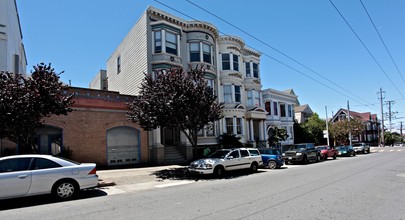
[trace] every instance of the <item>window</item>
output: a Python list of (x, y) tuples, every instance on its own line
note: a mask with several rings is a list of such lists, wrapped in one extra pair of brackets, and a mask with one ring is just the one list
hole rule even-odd
[(288, 117), (292, 117), (292, 106), (290, 105), (288, 105)]
[(235, 86), (235, 102), (241, 102), (241, 87), (239, 86)]
[(121, 72), (121, 58), (122, 57), (118, 56), (117, 61), (117, 74)]
[(233, 151), (233, 152), (229, 154), (229, 157), (236, 158), (240, 158), (240, 155), (238, 150), (237, 150)]
[(242, 134), (242, 118), (236, 118), (236, 130), (237, 134)]
[(17, 159), (12, 159), (4, 160), (0, 162), (0, 173), (8, 172), (23, 171), (28, 170), (30, 165), (31, 159), (32, 158), (15, 158)]
[(249, 150), (240, 150), (241, 157), (249, 157), (250, 155), (248, 151)]
[(162, 51), (162, 46), (161, 31), (155, 31), (154, 34), (155, 45), (154, 50), (155, 53), (161, 53)]
[(202, 46), (203, 44), (203, 61), (207, 63), (210, 63), (211, 65), (211, 46), (208, 44), (203, 43)]
[(267, 114), (271, 115), (271, 102), (265, 102), (265, 110), (269, 113)]
[(233, 57), (233, 70), (238, 71), (239, 71), (239, 67), (238, 56), (234, 54)]
[(177, 36), (175, 34), (168, 32), (167, 31), (165, 36), (166, 38), (166, 53), (171, 53), (169, 54), (177, 55)]
[(273, 112), (275, 113), (273, 114), (277, 116), (278, 114), (278, 103), (277, 102), (273, 102), (273, 107), (274, 111)]
[(260, 154), (258, 150), (252, 150), (254, 149), (250, 150), (249, 151), (251, 156), (259, 156)]
[(286, 117), (286, 109), (285, 104), (280, 104), (280, 116), (282, 117)]
[(257, 63), (253, 63), (253, 77), (258, 78), (259, 78), (259, 73), (258, 64)]
[(225, 118), (226, 128), (226, 132), (227, 134), (232, 135), (233, 133), (233, 118)]
[(222, 70), (230, 70), (230, 58), (229, 54), (222, 54)]
[(245, 64), (246, 72), (246, 77), (251, 77), (251, 75), (250, 62), (246, 62)]
[(256, 91), (253, 91), (255, 96), (253, 97), (255, 98), (254, 103), (255, 106), (260, 106), (261, 100), (260, 96), (260, 92)]
[(247, 106), (253, 106), (253, 95), (252, 90), (248, 90), (250, 91), (247, 91)]
[(215, 94), (215, 90), (213, 89), (215, 89), (214, 84), (215, 86), (214, 81), (213, 79), (206, 79), (207, 83), (207, 86), (211, 89), (213, 94)]
[(199, 43), (190, 43), (190, 62), (199, 62), (200, 60), (200, 50)]
[(224, 88), (224, 102), (226, 103), (230, 103), (234, 102), (232, 100), (232, 86), (230, 85), (225, 85)]
[(33, 169), (37, 169), (35, 170), (42, 169), (46, 169), (51, 168), (62, 167), (61, 165), (50, 160), (41, 158), (39, 158), (35, 159), (35, 160)]

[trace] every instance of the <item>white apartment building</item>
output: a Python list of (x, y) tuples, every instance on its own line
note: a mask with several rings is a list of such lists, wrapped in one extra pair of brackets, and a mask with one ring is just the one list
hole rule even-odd
[[(262, 100), (260, 72), (260, 53), (246, 46), (243, 40), (234, 36), (220, 36), (217, 28), (210, 23), (198, 21), (188, 21), (153, 7), (148, 7), (107, 61), (107, 72), (106, 77), (109, 90), (118, 91), (122, 94), (137, 95), (145, 73), (152, 74), (157, 70), (175, 67), (181, 67), (186, 71), (190, 66), (203, 65), (206, 69), (205, 77), (217, 96), (220, 102), (225, 102), (223, 113), (224, 118), (213, 125), (213, 129), (207, 129), (200, 132), (198, 144), (202, 146), (217, 145), (221, 134), (233, 134), (241, 138), (242, 143), (258, 144), (266, 141), (266, 113)], [(185, 136), (171, 128), (160, 128), (149, 133), (149, 143), (152, 157), (151, 161), (162, 161), (171, 154), (166, 149), (173, 146), (182, 146), (177, 149), (182, 152), (186, 160), (192, 156), (192, 150)], [(106, 79), (95, 79), (95, 83)], [(99, 73), (95, 78), (103, 76)]]
[(22, 40), (23, 38), (19, 18), (16, 2), (16, 0), (1, 0), (0, 3), (0, 71), (6, 71), (14, 73), (19, 73), (24, 75), (22, 76), (26, 76), (26, 66), (27, 64), (25, 51), (24, 46)]
[(263, 93), (263, 99), (265, 104), (265, 108), (267, 112), (266, 121), (266, 128), (276, 127), (284, 129), (287, 131), (288, 137), (285, 141), (281, 142), (281, 145), (285, 145), (294, 144), (294, 131), (293, 127), (294, 123), (294, 106), (298, 105), (298, 97), (294, 94), (293, 90), (280, 91), (273, 89), (267, 89), (262, 91)]

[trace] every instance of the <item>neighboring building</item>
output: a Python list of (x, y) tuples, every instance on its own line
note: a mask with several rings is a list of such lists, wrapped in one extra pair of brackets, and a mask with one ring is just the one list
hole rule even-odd
[[(359, 142), (363, 142), (369, 144), (373, 146), (377, 146), (378, 144), (379, 130), (380, 126), (377, 118), (377, 114), (371, 114), (370, 112), (360, 113), (354, 111), (350, 111), (350, 118), (360, 120), (364, 125), (364, 131), (358, 136), (353, 136), (352, 138), (352, 142), (354, 143)], [(347, 109), (339, 109), (339, 111), (334, 115), (330, 121), (331, 122), (333, 123), (337, 121), (346, 120), (348, 119), (348, 113)]]
[(107, 74), (106, 70), (104, 70), (100, 69), (100, 70), (93, 79), (90, 84), (89, 87), (93, 89), (104, 90), (108, 90), (107, 78)]
[(309, 118), (313, 115), (313, 111), (312, 110), (309, 106), (310, 105), (307, 104), (303, 105), (295, 106), (295, 110), (294, 115), (295, 113), (295, 121), (296, 119), (298, 124), (299, 122), (299, 124), (307, 122)]
[[(142, 130), (137, 123), (134, 123), (128, 119), (127, 114), (128, 110), (127, 103), (132, 101), (133, 97), (120, 94), (116, 92), (105, 91), (71, 87), (67, 94), (74, 94), (72, 111), (66, 115), (52, 115), (51, 117), (42, 119), (45, 127), (40, 128), (37, 133), (36, 142), (39, 153), (45, 154), (56, 155), (63, 152), (63, 156), (69, 157), (75, 161), (84, 162), (95, 162), (99, 166), (135, 165), (150, 164), (147, 132)], [(3, 155), (8, 154), (14, 154), (16, 145), (5, 140), (1, 141), (1, 152)]]
[(6, 71), (14, 73), (19, 73), (24, 75), (22, 76), (26, 76), (26, 66), (27, 64), (25, 51), (24, 46), (22, 41), (23, 37), (16, 3), (16, 0), (1, 0), (0, 3), (0, 71)]
[[(218, 145), (218, 137), (224, 133), (238, 135), (242, 143), (255, 145), (266, 141), (266, 112), (262, 103), (260, 63), (260, 53), (246, 46), (242, 39), (232, 36), (220, 36), (216, 27), (209, 23), (198, 21), (188, 21), (152, 7), (148, 7), (121, 43), (112, 54), (107, 62), (108, 90), (118, 91), (122, 94), (137, 95), (145, 73), (152, 74), (156, 71), (174, 67), (181, 67), (186, 70), (191, 66), (204, 65), (206, 73), (205, 77), (220, 101), (225, 103), (223, 114), (224, 118), (213, 124), (212, 129), (204, 129), (199, 135), (198, 146)], [(170, 147), (178, 145), (177, 150), (183, 152), (185, 161), (192, 158), (192, 150), (189, 143), (183, 134), (173, 128), (161, 128), (150, 132), (149, 141), (152, 158), (155, 158), (157, 163), (161, 163), (171, 155), (170, 151), (165, 150)]]
[(272, 89), (263, 90), (263, 100), (265, 104), (265, 110), (267, 111), (266, 122), (266, 131), (272, 127), (276, 127), (284, 129), (287, 131), (288, 137), (285, 141), (281, 142), (281, 145), (285, 145), (294, 144), (294, 116), (293, 111), (294, 113), (294, 107), (297, 102), (297, 97), (292, 90), (280, 91)]

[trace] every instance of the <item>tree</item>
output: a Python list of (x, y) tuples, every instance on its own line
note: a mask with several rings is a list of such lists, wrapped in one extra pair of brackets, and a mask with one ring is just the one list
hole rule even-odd
[(391, 132), (385, 131), (384, 136), (385, 141), (385, 145), (392, 145), (397, 142), (401, 142), (402, 140), (401, 135), (399, 133), (395, 132)]
[(152, 79), (152, 74), (147, 74), (141, 84), (140, 93), (128, 106), (130, 110), (128, 117), (138, 123), (144, 130), (152, 130), (161, 127), (170, 127), (179, 129), (186, 136), (193, 148), (194, 156), (196, 156), (198, 132), (206, 126), (211, 124), (221, 118), (222, 103), (218, 103), (212, 89), (208, 85), (202, 68), (191, 68), (189, 72), (185, 72), (182, 68), (173, 68), (166, 72), (162, 71), (156, 73), (156, 77)]
[(318, 114), (316, 113), (314, 113), (308, 120), (308, 121), (303, 124), (303, 128), (306, 132), (309, 137), (308, 138), (310, 141), (316, 145), (325, 144), (326, 142), (324, 137), (323, 136), (323, 130), (327, 129), (326, 128), (326, 124), (325, 120), (320, 119)]
[(33, 142), (37, 129), (43, 125), (40, 120), (53, 114), (60, 115), (72, 111), (69, 107), (73, 104), (72, 95), (63, 94), (64, 91), (68, 90), (68, 86), (63, 85), (59, 80), (59, 74), (55, 73), (50, 64), (48, 65), (41, 63), (34, 67), (34, 71), (29, 78), (25, 78), (20, 74), (5, 72), (0, 72), (0, 122), (2, 125), (0, 129), (0, 138), (6, 138), (18, 144), (19, 148), (19, 153), (35, 153), (37, 150)]
[(348, 121), (338, 121), (331, 124), (329, 128), (330, 136), (335, 139), (335, 141), (339, 144), (344, 144), (348, 143), (349, 133), (351, 132), (352, 137), (353, 136), (357, 136), (361, 134), (364, 130), (364, 126), (362, 122), (360, 120), (354, 119), (350, 119), (350, 125)]
[(281, 141), (285, 141), (287, 139), (288, 135), (287, 131), (285, 129), (281, 129), (277, 127), (273, 127), (268, 129), (268, 143), (270, 146), (274, 146), (279, 144)]

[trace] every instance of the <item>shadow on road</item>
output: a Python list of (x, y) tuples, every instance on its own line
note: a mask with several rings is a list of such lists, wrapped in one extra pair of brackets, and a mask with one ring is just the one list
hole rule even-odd
[[(230, 179), (233, 179), (253, 174), (248, 170), (246, 170), (230, 171), (225, 173), (223, 177), (216, 177), (213, 175), (203, 175), (195, 174), (188, 172), (187, 167), (183, 167), (179, 168), (174, 168), (155, 171), (150, 174), (155, 176), (163, 181), (164, 180), (192, 180), (196, 181), (207, 180)], [(257, 172), (266, 172), (264, 171), (260, 171), (260, 170)]]
[[(50, 195), (40, 195), (38, 196), (34, 196), (18, 198), (2, 200), (0, 200), (0, 211), (5, 210), (15, 209), (43, 205), (54, 203), (58, 203), (65, 202), (67, 201), (62, 201), (57, 199)], [(68, 201), (87, 199), (104, 196), (108, 195), (107, 194), (107, 193), (101, 190), (95, 189), (91, 189), (93, 190), (87, 190), (81, 191), (77, 197), (73, 199)]]

